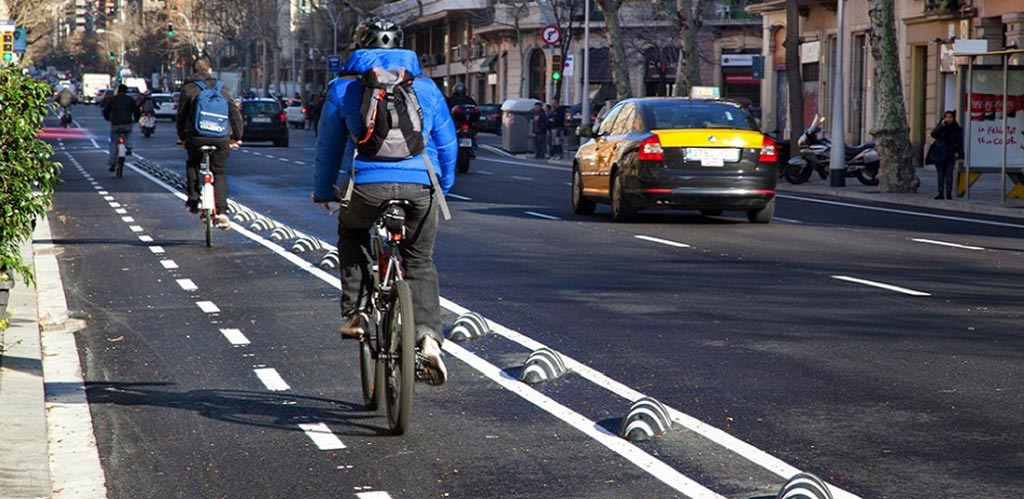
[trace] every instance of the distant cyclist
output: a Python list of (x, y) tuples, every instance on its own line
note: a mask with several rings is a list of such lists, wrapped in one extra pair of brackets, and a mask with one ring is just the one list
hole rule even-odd
[[(335, 196), (334, 188), (341, 170), (354, 176), (354, 191), (348, 206), (339, 213), (339, 253), (342, 287), (341, 307), (343, 319), (341, 334), (346, 337), (361, 337), (360, 313), (366, 311), (373, 286), (369, 258), (370, 243), (369, 230), (383, 202), (396, 198), (409, 200), (414, 204), (406, 212), (406, 237), (401, 246), (405, 275), (412, 291), (416, 335), (426, 367), (439, 375), (430, 382), (443, 384), (448, 374), (441, 357), (442, 335), (437, 272), (432, 258), (438, 225), (439, 197), (452, 188), (458, 146), (454, 128), (444, 96), (432, 80), (422, 77), (417, 53), (402, 48), (403, 36), (401, 28), (387, 19), (371, 18), (360, 23), (355, 30), (354, 41), (357, 48), (347, 60), (340, 77), (331, 83), (323, 106), (316, 146), (313, 201), (324, 205)], [(360, 82), (378, 78), (396, 78), (412, 90), (415, 98), (403, 97), (403, 114), (394, 103), (388, 122), (398, 125), (390, 128), (392, 133), (400, 129), (402, 144), (414, 144), (409, 150), (423, 150), (433, 166), (418, 151), (402, 157), (384, 157), (364, 154), (364, 144), (373, 134), (362, 134), (367, 125), (362, 108), (365, 88)], [(421, 111), (421, 131), (408, 130), (406, 117), (416, 114), (416, 100)], [(434, 167), (439, 186), (435, 186), (427, 170)]]
[(74, 94), (69, 87), (63, 86), (57, 94), (55, 99), (61, 110), (61, 121), (62, 125), (66, 126), (70, 123), (71, 117), (70, 112), (70, 108), (73, 104), (75, 98)]
[(132, 154), (133, 144), (133, 126), (141, 117), (141, 112), (135, 100), (127, 94), (128, 90), (127, 85), (120, 84), (116, 87), (115, 96), (105, 100), (102, 113), (105, 120), (111, 123), (110, 143), (108, 165), (110, 171), (114, 171), (117, 160), (118, 150), (117, 140), (119, 135), (125, 135), (125, 144), (128, 156)]
[[(212, 145), (218, 148), (211, 155), (211, 169), (214, 175), (214, 187), (216, 214), (214, 221), (220, 229), (230, 229), (230, 221), (226, 214), (228, 207), (227, 203), (228, 183), (224, 167), (230, 155), (230, 149), (240, 146), (243, 132), (243, 121), (241, 113), (228, 88), (219, 83), (213, 74), (211, 62), (202, 56), (193, 63), (193, 75), (189, 76), (182, 87), (178, 105), (177, 122), (178, 144), (184, 146), (187, 152), (186, 171), (187, 177), (186, 188), (187, 194), (186, 207), (192, 213), (199, 213), (199, 169), (203, 159), (201, 146)], [(221, 98), (226, 104), (225, 113), (210, 113), (211, 121), (197, 120), (197, 114), (202, 117), (206, 114), (199, 108), (208, 104), (214, 106), (219, 103), (211, 102)], [(203, 92), (214, 91), (213, 95)]]

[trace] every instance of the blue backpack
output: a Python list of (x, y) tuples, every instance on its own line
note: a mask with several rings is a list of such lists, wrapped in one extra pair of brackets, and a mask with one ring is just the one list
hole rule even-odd
[(200, 91), (196, 99), (195, 120), (195, 131), (200, 137), (217, 138), (223, 138), (228, 136), (229, 130), (229, 106), (221, 91), (224, 85), (218, 81), (212, 90), (200, 79), (193, 82), (199, 87)]

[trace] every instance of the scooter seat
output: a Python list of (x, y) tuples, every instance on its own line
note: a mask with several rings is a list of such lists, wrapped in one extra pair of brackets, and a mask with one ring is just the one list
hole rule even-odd
[(845, 155), (849, 158), (857, 155), (864, 151), (875, 147), (875, 142), (871, 141), (857, 146), (853, 146), (845, 145)]

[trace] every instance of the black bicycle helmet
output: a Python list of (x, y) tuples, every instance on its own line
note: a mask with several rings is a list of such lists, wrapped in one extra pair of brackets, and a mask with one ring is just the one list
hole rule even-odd
[(371, 17), (361, 22), (356, 28), (353, 37), (353, 42), (357, 48), (402, 48), (403, 44), (403, 33), (401, 27), (393, 21), (378, 17)]
[(467, 92), (465, 84), (461, 82), (456, 82), (453, 87), (453, 95), (458, 96), (465, 96)]

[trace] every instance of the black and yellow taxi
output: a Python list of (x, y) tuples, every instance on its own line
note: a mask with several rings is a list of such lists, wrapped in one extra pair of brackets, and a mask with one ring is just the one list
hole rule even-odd
[(580, 147), (574, 159), (572, 185), (572, 205), (575, 213), (589, 215), (595, 211), (596, 203), (611, 203), (613, 220), (630, 221), (638, 211), (667, 209), (698, 210), (709, 216), (718, 216), (724, 211), (744, 211), (751, 222), (770, 223), (774, 212), (776, 183), (778, 178), (778, 158), (774, 141), (759, 131), (755, 120), (741, 105), (727, 100), (653, 97), (624, 100), (613, 107), (587, 142)]

